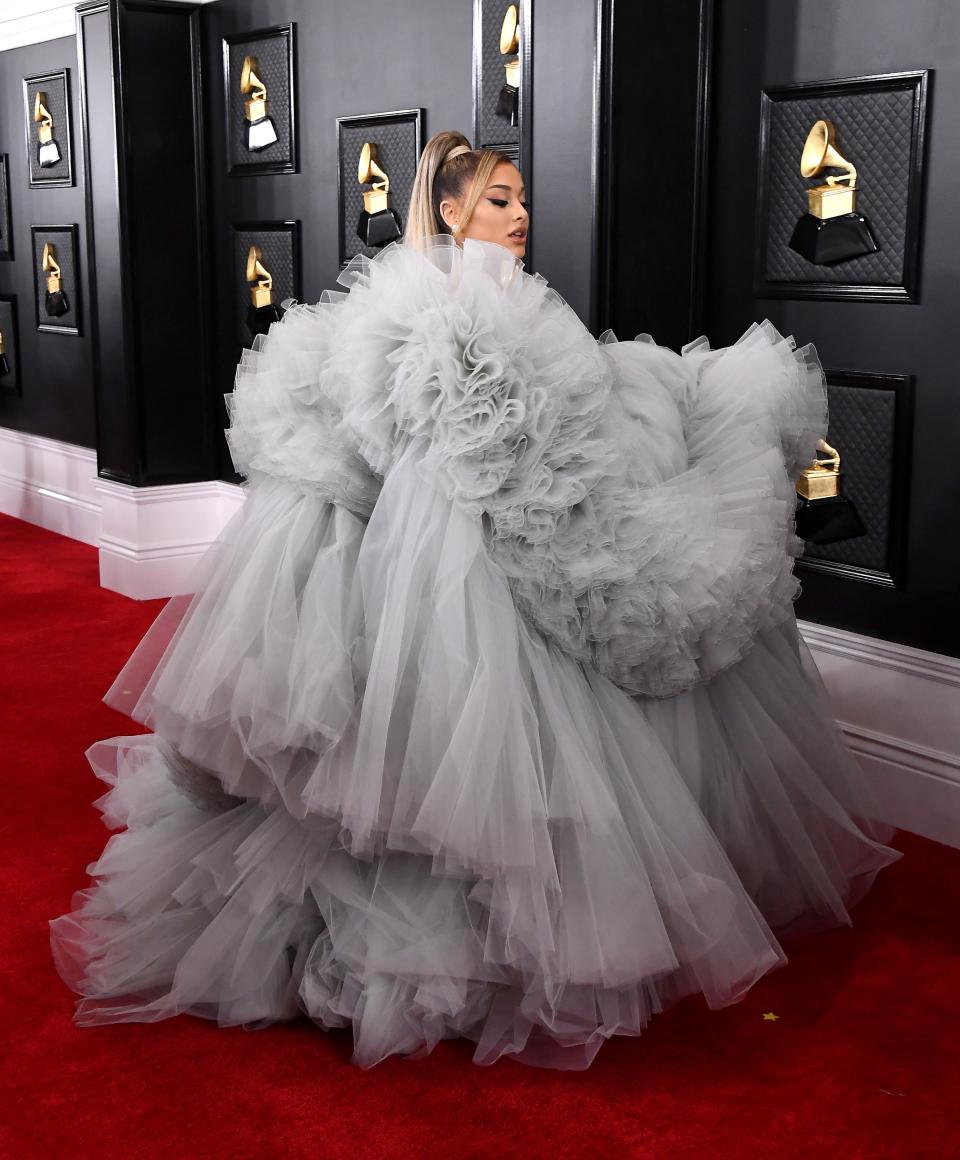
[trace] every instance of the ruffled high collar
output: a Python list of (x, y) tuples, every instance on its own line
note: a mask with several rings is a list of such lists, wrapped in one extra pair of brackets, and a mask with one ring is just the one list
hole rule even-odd
[(523, 260), (507, 247), (495, 242), (467, 238), (462, 242), (463, 260), (465, 265), (481, 265), (502, 286), (509, 284), (525, 266)]
[[(349, 291), (358, 281), (366, 282), (375, 268), (389, 268), (397, 261), (403, 263), (412, 255), (420, 256), (450, 280), (452, 285), (457, 285), (465, 272), (480, 270), (490, 275), (501, 289), (519, 281), (524, 273), (524, 262), (509, 248), (499, 243), (467, 238), (460, 245), (452, 235), (438, 234), (428, 238), (423, 247), (417, 247), (403, 240), (397, 240), (386, 245), (370, 258), (361, 253), (352, 257), (338, 275), (337, 282)], [(540, 275), (526, 275), (539, 280)], [(333, 292), (325, 292), (329, 298)]]
[(488, 273), (501, 287), (505, 287), (518, 277), (525, 263), (507, 247), (495, 242), (466, 237), (460, 245), (452, 235), (438, 234), (430, 237), (422, 250), (423, 256), (445, 273), (451, 274), (462, 268), (479, 268)]

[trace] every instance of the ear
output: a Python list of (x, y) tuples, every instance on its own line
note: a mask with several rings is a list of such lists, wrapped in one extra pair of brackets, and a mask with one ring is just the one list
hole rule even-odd
[(458, 221), (459, 215), (459, 207), (456, 202), (448, 198), (444, 198), (440, 203), (439, 208), (441, 216), (446, 225), (450, 228)]

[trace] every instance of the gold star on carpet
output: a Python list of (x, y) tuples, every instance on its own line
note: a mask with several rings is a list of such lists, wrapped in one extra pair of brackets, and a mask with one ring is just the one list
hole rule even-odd
[(762, 1017), (764, 1021), (777, 1021), (780, 1017), (771, 1011), (767, 1013), (763, 1013)]

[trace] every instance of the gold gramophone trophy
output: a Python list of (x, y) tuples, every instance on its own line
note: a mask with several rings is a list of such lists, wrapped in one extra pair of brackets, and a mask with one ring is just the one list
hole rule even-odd
[(400, 238), (402, 234), (401, 222), (398, 214), (390, 205), (390, 179), (378, 163), (377, 144), (368, 142), (363, 144), (358, 165), (358, 183), (363, 184), (372, 184), (372, 189), (363, 192), (364, 207), (359, 216), (356, 233), (367, 247), (381, 247)]
[(284, 314), (283, 308), (273, 302), (273, 278), (271, 272), (262, 264), (262, 253), (260, 247), (254, 244), (248, 250), (245, 276), (250, 289), (250, 303), (247, 313), (246, 322), (251, 335), (266, 334), (273, 323), (279, 321)]
[(517, 5), (511, 4), (504, 15), (500, 35), (500, 53), (507, 58), (504, 63), (505, 71), (505, 82), (500, 91), (495, 111), (497, 116), (507, 119), (513, 128), (518, 124), (518, 99), (520, 83), (519, 30), (519, 19)]
[[(796, 534), (805, 541), (820, 545), (861, 536), (867, 531), (853, 503), (840, 493), (840, 456), (838, 451), (821, 438), (817, 444), (817, 453), (814, 460), (802, 473), (796, 485), (798, 499), (796, 513)], [(819, 458), (822, 451), (824, 458)]]
[(0, 331), (0, 378), (7, 377), (11, 370), (8, 358), (5, 351), (4, 338), (2, 331)]
[(806, 139), (801, 156), (800, 170), (803, 177), (810, 178), (817, 176), (823, 169), (832, 167), (844, 170), (843, 174), (826, 176), (826, 183), (807, 189), (808, 211), (797, 222), (788, 246), (814, 264), (828, 265), (876, 252), (878, 248), (866, 218), (856, 210), (857, 192), (857, 170), (835, 147), (835, 129), (831, 120), (821, 119), (815, 122)]
[(61, 152), (58, 144), (54, 137), (53, 122), (52, 116), (46, 105), (47, 97), (45, 92), (37, 91), (35, 98), (33, 119), (37, 126), (38, 145), (37, 150), (38, 165), (42, 168), (47, 168), (57, 165), (61, 160)]
[(69, 311), (70, 307), (67, 295), (63, 289), (61, 268), (56, 259), (56, 246), (48, 241), (43, 247), (41, 262), (41, 270), (46, 276), (46, 287), (45, 308), (47, 316), (56, 317), (61, 317)]
[(246, 146), (249, 151), (256, 152), (263, 150), (276, 142), (278, 137), (273, 121), (268, 115), (267, 87), (258, 75), (259, 65), (256, 57), (248, 55), (244, 58), (240, 80), (240, 92), (249, 96), (244, 105), (246, 123)]

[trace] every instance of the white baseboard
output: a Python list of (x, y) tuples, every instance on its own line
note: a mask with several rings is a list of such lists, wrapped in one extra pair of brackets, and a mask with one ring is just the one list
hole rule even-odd
[(0, 427), (0, 510), (4, 513), (92, 545), (97, 545), (100, 531), (100, 501), (96, 492), (97, 454), (90, 449), (35, 435), (30, 435)]
[(138, 599), (147, 599), (192, 592), (191, 577), (195, 565), (204, 555), (230, 517), (243, 504), (244, 492), (240, 487), (220, 481), (138, 488), (99, 479), (96, 486), (101, 500), (101, 526), (99, 542), (101, 586)]
[(241, 487), (220, 481), (138, 488), (98, 478), (95, 451), (43, 437), (0, 428), (0, 511), (99, 548), (101, 586), (135, 599), (150, 599), (189, 592), (192, 571), (230, 517), (242, 505), (244, 493)]
[(800, 622), (801, 632), (812, 653), (831, 698), (834, 715), (850, 747), (868, 773), (880, 799), (884, 821), (952, 846), (960, 846), (960, 659), (809, 622)]

